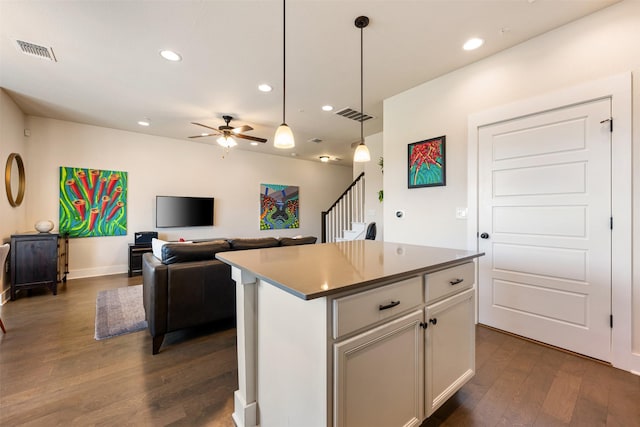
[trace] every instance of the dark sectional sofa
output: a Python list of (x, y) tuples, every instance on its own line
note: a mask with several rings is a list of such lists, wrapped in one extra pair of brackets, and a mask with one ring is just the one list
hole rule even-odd
[(311, 236), (298, 238), (255, 238), (221, 239), (191, 242), (187, 243), (169, 242), (162, 246), (160, 259), (152, 253), (144, 253), (143, 258), (143, 299), (146, 316), (150, 333), (153, 339), (152, 354), (158, 354), (166, 333), (225, 319), (234, 318), (236, 313), (235, 294), (235, 283), (231, 278), (230, 266), (216, 259), (214, 254), (226, 251), (256, 249), (316, 243), (316, 238)]

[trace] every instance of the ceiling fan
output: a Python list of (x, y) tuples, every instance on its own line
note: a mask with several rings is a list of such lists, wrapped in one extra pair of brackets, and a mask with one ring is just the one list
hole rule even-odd
[(222, 117), (226, 124), (215, 128), (196, 122), (191, 122), (191, 123), (208, 129), (214, 132), (205, 133), (188, 137), (193, 139), (197, 138), (213, 136), (220, 136), (218, 143), (226, 147), (230, 147), (236, 145), (235, 141), (230, 137), (235, 137), (248, 140), (262, 143), (266, 143), (267, 139), (246, 135), (242, 133), (253, 130), (252, 126), (246, 125), (235, 127), (229, 125), (230, 121), (234, 118), (231, 116), (226, 115)]

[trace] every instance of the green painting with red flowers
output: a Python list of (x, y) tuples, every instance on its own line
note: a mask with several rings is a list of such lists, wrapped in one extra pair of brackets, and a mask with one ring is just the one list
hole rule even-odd
[(446, 184), (445, 163), (445, 148), (446, 136), (442, 136), (408, 144), (408, 188), (413, 188), (439, 186), (443, 186)]
[(66, 167), (60, 167), (60, 202), (59, 229), (61, 234), (66, 234), (70, 237), (122, 236), (127, 234), (127, 172), (119, 171)]

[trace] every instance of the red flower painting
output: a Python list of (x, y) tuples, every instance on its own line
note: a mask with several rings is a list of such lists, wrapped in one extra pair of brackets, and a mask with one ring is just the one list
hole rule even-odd
[(445, 186), (445, 136), (434, 138), (410, 144), (408, 147), (408, 187), (412, 188), (434, 186)]

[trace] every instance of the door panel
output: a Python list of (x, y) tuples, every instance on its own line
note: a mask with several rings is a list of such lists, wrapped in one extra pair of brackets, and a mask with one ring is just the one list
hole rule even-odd
[(609, 126), (599, 122), (610, 117), (610, 98), (595, 101), (494, 124), (479, 129), (479, 231), (490, 236), (486, 239), (479, 239), (479, 249), (487, 254), (479, 259), (479, 319), (482, 323), (603, 360), (610, 360), (611, 266), (611, 151)]

